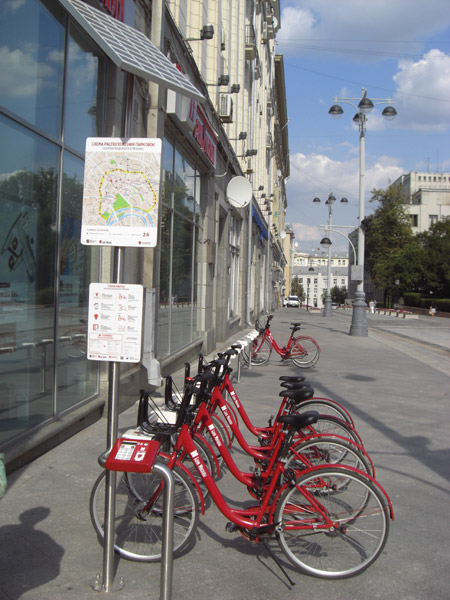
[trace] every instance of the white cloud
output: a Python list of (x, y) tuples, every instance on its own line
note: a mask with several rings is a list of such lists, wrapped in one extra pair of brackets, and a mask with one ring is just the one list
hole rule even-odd
[(44, 63), (39, 63), (35, 61), (32, 55), (19, 49), (11, 50), (5, 45), (0, 48), (0, 62), (3, 66), (0, 81), (0, 90), (3, 95), (18, 98), (25, 97), (35, 94), (37, 85), (39, 92), (54, 73), (52, 67)]
[(419, 53), (423, 47), (421, 40), (430, 35), (443, 30), (450, 25), (450, 12), (448, 8), (448, 0), (435, 0), (424, 5), (423, 0), (379, 0), (369, 3), (365, 3), (358, 0), (341, 0), (334, 2), (327, 0), (282, 0), (281, 28), (276, 38), (284, 54), (298, 54), (310, 51), (313, 45), (315, 55), (323, 55), (326, 49), (340, 53), (348, 60), (372, 62), (385, 59), (388, 55), (399, 56), (409, 53)]
[[(322, 154), (312, 153), (308, 155), (297, 153), (290, 156), (290, 164), (291, 176), (287, 183), (287, 222), (292, 222), (297, 241), (301, 243), (303, 249), (309, 249), (318, 244), (323, 234), (316, 223), (325, 224), (328, 217), (324, 203), (328, 195), (332, 190), (338, 201), (344, 196), (349, 200), (348, 204), (338, 208), (338, 203), (334, 207), (333, 222), (353, 226), (358, 225), (359, 203), (359, 156), (338, 161)], [(370, 214), (376, 207), (369, 203), (372, 190), (386, 187), (404, 173), (397, 160), (388, 156), (381, 156), (371, 163), (365, 166), (365, 213)], [(317, 194), (322, 201), (322, 205), (313, 205), (312, 200)]]
[(442, 132), (448, 130), (450, 126), (450, 55), (435, 49), (426, 53), (421, 60), (415, 62), (411, 61), (400, 61), (399, 66), (399, 71), (393, 78), (397, 86), (395, 97), (395, 106), (398, 112), (398, 126), (426, 132)]
[(7, 9), (11, 11), (12, 12), (16, 12), (25, 4), (26, 0), (8, 0), (6, 4)]

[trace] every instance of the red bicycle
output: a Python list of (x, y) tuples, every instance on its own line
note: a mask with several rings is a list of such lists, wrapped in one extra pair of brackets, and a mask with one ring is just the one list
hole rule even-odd
[[(252, 341), (251, 354), (251, 365), (263, 365), (267, 363), (269, 359), (273, 349), (281, 356), (282, 360), (291, 360), (297, 366), (301, 368), (309, 368), (313, 366), (318, 362), (320, 355), (320, 348), (317, 342), (312, 337), (303, 335), (296, 336), (295, 334), (301, 329), (301, 322), (291, 323), (291, 334), (285, 346), (280, 347), (273, 336), (270, 330), (270, 322), (273, 318), (273, 315), (268, 315), (265, 325), (262, 328), (257, 320), (254, 326), (260, 334)], [(245, 348), (243, 352), (244, 360), (249, 361), (249, 351)]]
[[(287, 426), (284, 440), (280, 438), (279, 452), (268, 471), (268, 476), (260, 488), (257, 473), (240, 473), (240, 479), (245, 486), (258, 487), (261, 493), (253, 506), (234, 509), (225, 499), (197, 450), (189, 421), (192, 394), (199, 394), (199, 385), (206, 375), (199, 375), (185, 394), (177, 418), (177, 423), (182, 423), (172, 456), (165, 459), (171, 463), (176, 452), (188, 452), (214, 503), (229, 521), (226, 528), (230, 533), (237, 531), (252, 542), (264, 541), (267, 537), (276, 536), (282, 551), (297, 568), (314, 576), (333, 579), (354, 575), (366, 569), (381, 553), (387, 540), (392, 507), (386, 493), (374, 479), (355, 468), (339, 465), (306, 468), (299, 477), (294, 469), (285, 467), (285, 459), (292, 443), (289, 433), (304, 425), (311, 415), (287, 415), (280, 417), (280, 422)], [(116, 534), (116, 550), (133, 560), (150, 561), (160, 559), (161, 515), (161, 482), (151, 473), (147, 475), (132, 474), (117, 500), (126, 500), (126, 512), (117, 511)], [(186, 504), (175, 501), (174, 523), (184, 538), (177, 540), (177, 548), (186, 548), (195, 538), (197, 506), (185, 495)], [(96, 484), (91, 501), (95, 504), (102, 497)], [(97, 510), (95, 526), (101, 536), (102, 528), (100, 520), (101, 511)]]

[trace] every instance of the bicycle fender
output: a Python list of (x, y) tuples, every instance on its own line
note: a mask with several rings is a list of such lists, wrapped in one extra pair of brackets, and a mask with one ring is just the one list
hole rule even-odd
[[(201, 505), (201, 513), (205, 515), (205, 505), (203, 493), (198, 483), (189, 470), (182, 462), (177, 459), (175, 463), (176, 466), (182, 469), (185, 474), (189, 477), (195, 488), (199, 496)], [(161, 452), (158, 454), (170, 461), (171, 456), (165, 453)]]
[(194, 442), (196, 438), (198, 438), (204, 443), (211, 455), (212, 460), (213, 459), (215, 467), (217, 472), (217, 476), (220, 477), (220, 468), (219, 463), (217, 459), (217, 457), (212, 446), (204, 436), (199, 433), (195, 433), (194, 438)]

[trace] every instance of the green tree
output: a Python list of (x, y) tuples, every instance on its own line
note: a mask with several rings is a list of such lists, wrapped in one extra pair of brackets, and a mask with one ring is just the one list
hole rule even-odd
[[(391, 187), (385, 190), (373, 190), (371, 201), (379, 204), (374, 213), (364, 221), (366, 230), (365, 239), (365, 265), (376, 287), (385, 289), (385, 304), (389, 305), (398, 298), (399, 294), (410, 285), (417, 286), (423, 280), (422, 255), (419, 242), (412, 232), (409, 217), (406, 210), (406, 197), (399, 187)], [(398, 281), (403, 282), (399, 288)]]
[(331, 297), (333, 302), (337, 302), (339, 304), (344, 304), (345, 300), (348, 296), (348, 291), (346, 287), (344, 286), (341, 287), (335, 286), (330, 290)]
[(303, 302), (305, 294), (304, 291), (302, 284), (301, 284), (298, 276), (295, 276), (292, 281), (291, 284), (291, 295), (297, 295), (302, 302)]
[(418, 242), (420, 243), (424, 253), (423, 278), (422, 291), (427, 294), (432, 292), (435, 297), (446, 298), (450, 298), (450, 217), (447, 217), (432, 225), (429, 230), (417, 235)]

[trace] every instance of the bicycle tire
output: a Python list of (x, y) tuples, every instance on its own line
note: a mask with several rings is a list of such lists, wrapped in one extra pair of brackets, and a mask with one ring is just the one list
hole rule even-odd
[(317, 412), (335, 417), (344, 421), (354, 428), (354, 422), (349, 412), (338, 403), (328, 398), (313, 398), (303, 401), (295, 407), (295, 412), (299, 414), (307, 411), (316, 410)]
[(301, 440), (292, 446), (285, 465), (285, 469), (293, 469), (297, 472), (305, 469), (305, 463), (300, 459), (303, 455), (311, 467), (316, 467), (322, 465), (332, 466), (337, 465), (345, 465), (359, 470), (371, 476), (374, 475), (373, 465), (368, 456), (364, 454), (360, 448), (350, 441), (338, 439), (331, 436), (321, 436), (317, 438)]
[[(319, 414), (318, 420), (310, 428), (311, 433), (316, 433), (330, 435), (335, 435), (349, 439), (358, 445), (364, 447), (363, 441), (356, 430), (350, 426), (350, 424), (343, 420), (328, 414)], [(309, 433), (300, 432), (300, 437), (312, 435)]]
[[(132, 474), (140, 478), (134, 477), (131, 487), (126, 473), (118, 473), (116, 500), (116, 509), (114, 527), (115, 537), (114, 550), (123, 558), (140, 562), (160, 562), (163, 531), (162, 525), (163, 515), (163, 496), (162, 492), (149, 513), (145, 517), (138, 512), (143, 507), (153, 491), (160, 485), (162, 477), (158, 471), (154, 470), (148, 474)], [(194, 540), (199, 518), (199, 502), (197, 493), (187, 475), (176, 466), (172, 471), (174, 479), (175, 492), (174, 497), (174, 542), (173, 547), (174, 557), (182, 554)], [(90, 498), (90, 514), (93, 525), (100, 538), (104, 539), (104, 511), (106, 470), (99, 476), (93, 487)]]
[(293, 339), (289, 357), (295, 365), (301, 368), (309, 368), (313, 366), (318, 362), (320, 355), (320, 348), (313, 338), (306, 336), (298, 336)]
[(252, 344), (252, 351), (251, 364), (257, 366), (262, 366), (268, 362), (272, 351), (272, 346), (268, 339), (266, 338), (261, 341), (257, 337)]
[[(374, 483), (362, 474), (343, 468), (318, 467), (312, 471), (297, 478), (295, 486), (286, 488), (279, 500), (275, 514), (275, 521), (279, 524), (276, 535), (281, 549), (290, 561), (301, 571), (313, 576), (328, 579), (339, 579), (353, 576), (365, 570), (379, 557), (385, 546), (389, 533), (389, 509), (385, 497)], [(321, 529), (325, 523), (324, 517), (313, 502), (319, 502), (328, 517), (332, 517), (334, 529)], [(345, 479), (345, 486), (338, 485), (341, 479)]]

